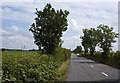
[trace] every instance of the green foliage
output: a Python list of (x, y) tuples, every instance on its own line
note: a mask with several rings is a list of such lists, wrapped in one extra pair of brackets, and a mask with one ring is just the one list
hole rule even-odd
[(100, 29), (99, 40), (99, 44), (98, 44), (101, 49), (102, 47), (103, 52), (103, 56), (105, 56), (102, 58), (106, 58), (106, 57), (110, 51), (111, 50), (112, 50), (111, 46), (112, 48), (112, 43), (113, 43), (117, 42), (113, 39), (117, 38), (118, 34), (114, 32), (113, 31), (113, 27), (109, 27), (109, 26), (102, 24), (104, 25), (100, 24), (97, 28), (98, 28), (99, 31)]
[(51, 5), (52, 4), (48, 4), (44, 7), (43, 11), (38, 11), (37, 7), (36, 10), (35, 14), (38, 16), (35, 19), (35, 23), (32, 24), (30, 29), (29, 30), (33, 33), (35, 41), (34, 42), (42, 52), (42, 53), (51, 54), (55, 51), (56, 47), (62, 44), (62, 40), (59, 38), (62, 37), (63, 31), (66, 31), (67, 29), (68, 24), (67, 17), (69, 13), (67, 10), (63, 11), (62, 10), (62, 9), (55, 11), (54, 7), (53, 9)]
[(81, 46), (77, 46), (73, 51), (75, 54), (83, 52), (82, 51), (82, 47)]
[(92, 56), (95, 50), (95, 47), (98, 45), (101, 49), (102, 47), (102, 51), (103, 51), (101, 58), (102, 56), (103, 60), (107, 59), (108, 53), (109, 55), (110, 50), (112, 50), (112, 43), (114, 43), (117, 41), (113, 40), (118, 37), (118, 34), (114, 32), (113, 31), (113, 27), (110, 27), (106, 25), (102, 24), (100, 24), (97, 28), (97, 30), (94, 29), (96, 28), (84, 29), (83, 30), (84, 35), (80, 37), (82, 39), (82, 43), (81, 41), (83, 47), (84, 47), (85, 52), (85, 56), (89, 49)]
[(95, 30), (95, 28), (92, 28), (88, 29), (83, 29), (84, 36), (79, 37), (82, 39), (82, 44), (85, 50), (86, 53), (89, 48), (92, 56), (95, 50), (95, 46), (96, 47), (99, 41), (98, 37), (99, 39), (99, 36), (100, 30)]
[[(58, 60), (60, 60), (60, 62), (66, 61), (67, 59), (71, 57), (71, 51), (66, 49), (67, 48), (61, 48), (60, 46), (56, 49), (56, 53), (54, 57)], [(60, 57), (61, 57), (61, 58), (60, 59)]]
[(118, 52), (110, 52), (107, 57), (109, 57), (105, 60), (103, 60), (103, 57), (101, 52), (94, 52), (92, 57), (89, 52), (88, 54), (87, 52), (86, 56), (82, 53), (81, 55), (85, 57), (93, 60), (99, 62), (112, 66), (120, 69), (120, 64), (119, 66), (120, 62), (120, 51), (116, 51)]
[(88, 30), (88, 34), (89, 38), (88, 37), (89, 44), (88, 42), (89, 46), (89, 47), (91, 55), (92, 56), (99, 41), (98, 37), (99, 39), (99, 35), (100, 31), (98, 30), (93, 29), (95, 28), (90, 28), (90, 30)]
[[(2, 52), (2, 67), (3, 71), (1, 72), (3, 72), (2, 81), (3, 83), (14, 82), (21, 82), (25, 83), (34, 82), (36, 83), (41, 82), (47, 82), (60, 80), (58, 78), (63, 75), (57, 73), (59, 66), (60, 68), (61, 63), (65, 61), (70, 58), (70, 51), (64, 48), (59, 47), (58, 49), (60, 50), (56, 50), (56, 55), (46, 55), (44, 54), (39, 56), (39, 53), (35, 52), (32, 53), (32, 52), (13, 51), (6, 51)], [(19, 54), (22, 53), (22, 55)], [(63, 53), (60, 53), (61, 52)]]
[(84, 48), (85, 52), (85, 56), (88, 51), (89, 45), (88, 43), (89, 43), (88, 39), (88, 35), (87, 32), (88, 34), (88, 29), (83, 29), (84, 36), (79, 37), (83, 40), (82, 41), (81, 43)]

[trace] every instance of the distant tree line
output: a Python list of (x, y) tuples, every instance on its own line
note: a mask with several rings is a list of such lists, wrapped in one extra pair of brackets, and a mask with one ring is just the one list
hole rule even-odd
[[(80, 39), (82, 39), (82, 42), (81, 43), (84, 49), (85, 54), (85, 56), (87, 52), (90, 52), (91, 53), (91, 57), (95, 51), (97, 46), (102, 49), (102, 52), (103, 58), (107, 58), (107, 54), (108, 55), (111, 50), (112, 52), (112, 43), (114, 43), (117, 41), (113, 40), (118, 37), (118, 33), (114, 32), (113, 31), (113, 27), (109, 27), (108, 25), (100, 24), (97, 28), (83, 29), (83, 36), (80, 36)], [(73, 50), (73, 52), (77, 53), (75, 52), (80, 53), (82, 51), (82, 47), (81, 46), (77, 46), (76, 49)]]
[(31, 49), (27, 50), (17, 49), (9, 49), (3, 48), (1, 49), (0, 50), (3, 51), (39, 51), (36, 49)]
[(81, 47), (80, 45), (76, 47), (72, 52), (76, 54), (79, 53), (83, 52), (82, 51), (82, 45)]

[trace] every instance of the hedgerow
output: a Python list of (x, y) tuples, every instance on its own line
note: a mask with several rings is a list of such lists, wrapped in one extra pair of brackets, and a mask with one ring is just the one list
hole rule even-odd
[(102, 57), (102, 53), (101, 52), (97, 52), (93, 53), (92, 57), (89, 52), (88, 54), (87, 52), (86, 57), (83, 52), (82, 54), (81, 52), (81, 55), (87, 58), (94, 60), (98, 62), (99, 62), (112, 66), (120, 69), (120, 64), (119, 66), (120, 62), (120, 51), (115, 51), (117, 52), (111, 52), (107, 55), (107, 59), (105, 61)]

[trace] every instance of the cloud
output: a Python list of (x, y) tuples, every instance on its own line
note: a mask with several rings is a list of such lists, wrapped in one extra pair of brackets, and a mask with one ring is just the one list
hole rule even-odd
[(2, 16), (2, 8), (0, 6), (0, 27), (2, 27), (2, 18), (1, 20)]
[(4, 14), (10, 14), (11, 13), (11, 9), (6, 7), (6, 8), (3, 9)]
[(0, 26), (0, 48), (2, 48), (2, 30)]
[[(54, 2), (118, 2), (120, 0), (57, 0)], [(54, 0), (50, 0), (48, 1), (52, 1)]]
[(2, 0), (2, 2), (33, 2), (33, 0)]
[(76, 21), (72, 19), (71, 21), (71, 25), (72, 25), (70, 28), (76, 31), (79, 30), (79, 26)]
[(79, 36), (73, 36), (69, 37), (63, 37), (64, 42), (62, 46), (63, 47), (70, 49), (72, 49), (72, 50), (76, 48), (77, 45), (80, 45), (80, 41), (81, 43)]
[[(103, 23), (108, 25), (111, 26), (115, 27), (114, 30), (116, 32), (118, 31), (118, 27), (117, 16), (118, 13), (117, 8), (117, 2), (113, 3), (110, 1), (111, 2), (109, 3), (107, 3), (102, 0), (102, 1), (99, 0), (95, 2), (86, 0), (82, 1), (84, 0), (79, 1), (77, 0), (77, 3), (76, 1), (72, 2), (72, 0), (68, 1), (69, 0), (65, 1), (65, 0), (63, 2), (59, 0), (57, 1), (47, 0), (42, 1), (38, 1), (34, 0), (34, 2), (24, 2), (17, 0), (20, 2), (14, 2), (15, 0), (11, 3), (10, 0), (5, 0), (3, 3), (3, 20), (12, 20), (16, 22), (21, 21), (26, 23), (26, 25), (32, 24), (30, 23), (33, 22), (35, 16), (34, 12), (36, 7), (37, 8), (41, 10), (45, 7), (44, 6), (47, 2), (47, 1), (51, 3), (53, 7), (53, 8), (57, 9), (61, 9), (70, 11), (70, 15), (68, 16), (68, 20), (69, 24), (68, 29), (65, 33), (64, 31), (63, 38), (64, 42), (63, 45), (64, 47), (73, 49), (76, 46), (80, 44), (80, 40), (79, 37), (78, 36), (83, 34), (81, 29), (94, 27), (96, 28), (99, 24)], [(18, 38), (24, 39), (27, 38), (27, 40), (30, 39), (32, 39), (29, 41), (33, 41), (32, 37), (32, 33), (29, 32), (24, 26), (20, 26), (15, 24), (16, 25), (10, 26), (7, 27), (11, 29), (8, 29), (4, 27), (3, 28), (5, 32), (6, 30), (6, 33), (3, 33), (3, 37), (8, 38), (12, 37), (12, 39), (10, 39), (12, 43), (13, 41), (12, 40), (17, 40), (17, 38), (16, 36), (18, 36)], [(116, 0), (112, 0), (113, 2)], [(109, 0), (104, 0), (107, 1), (110, 2), (108, 1)], [(32, 42), (29, 42), (29, 43), (30, 44)], [(18, 44), (17, 42), (16, 45)], [(76, 38), (77, 36), (78, 38)]]
[(113, 43), (112, 44), (113, 47), (112, 48), (113, 51), (117, 51), (118, 49), (118, 39), (116, 37), (115, 41), (117, 42)]
[(18, 27), (14, 25), (13, 27), (12, 25), (11, 29), (14, 31), (18, 31), (19, 29), (19, 27)]
[(3, 18), (1, 19), (6, 20), (14, 20), (27, 22), (31, 22), (33, 19), (33, 15), (31, 14), (24, 13), (19, 11), (15, 11), (10, 8), (6, 7), (4, 8), (3, 8), (2, 12), (2, 16)]
[(10, 36), (6, 38), (8, 39), (4, 38), (2, 40), (3, 44), (2, 42), (2, 47), (9, 48), (18, 48), (21, 49), (24, 45), (25, 47), (25, 49), (30, 49), (37, 48), (33, 42), (33, 39), (30, 39), (24, 36), (20, 35), (15, 35), (17, 36), (13, 35), (15, 36)]
[(7, 38), (5, 37), (13, 36), (13, 34), (9, 32), (5, 31), (7, 30), (0, 29), (0, 31), (2, 34), (1, 33), (2, 38)]
[(76, 31), (81, 31), (86, 28), (84, 25), (79, 25), (76, 20), (72, 19), (71, 18), (69, 25), (70, 23), (69, 28), (70, 29)]
[[(69, 18), (71, 18), (77, 21), (78, 23), (79, 21), (79, 25), (93, 25), (93, 26), (97, 25), (101, 23), (112, 24), (110, 25), (115, 25), (117, 24), (116, 20), (117, 18), (117, 3), (113, 3), (112, 5), (112, 3), (108, 4), (102, 2), (100, 6), (99, 3), (91, 3), (91, 4), (87, 2), (88, 3), (80, 3), (82, 2), (77, 3), (75, 2), (73, 3), (69, 2), (71, 3), (57, 2), (52, 2), (53, 7), (56, 9), (60, 9), (60, 8), (69, 10), (70, 11), (70, 15)], [(9, 13), (10, 15), (3, 16), (6, 18), (13, 19), (13, 18), (17, 20), (19, 19), (17, 18), (21, 18), (19, 20), (32, 22), (33, 21), (35, 8), (43, 9), (43, 8), (45, 4), (42, 2), (38, 2), (40, 3), (14, 3), (16, 4), (12, 3), (4, 3), (3, 6), (7, 6), (14, 7), (18, 9), (22, 9), (25, 11), (23, 12), (13, 11), (13, 9), (11, 13)], [(110, 17), (113, 16), (114, 16), (114, 19)], [(11, 15), (15, 15), (16, 16), (11, 16)], [(8, 7), (7, 10), (9, 11)], [(28, 5), (25, 4), (30, 4)], [(42, 6), (39, 6), (40, 5)], [(17, 13), (14, 13), (15, 12)]]
[[(16, 10), (16, 11), (20, 11), (24, 13), (29, 13), (29, 14), (33, 13), (34, 14), (36, 8), (43, 9), (45, 5), (45, 3), (43, 2), (5, 2), (1, 5), (4, 7), (8, 7), (17, 9)], [(26, 6), (26, 4), (27, 4), (27, 5)]]
[(14, 25), (10, 27), (8, 27), (7, 26), (7, 30), (9, 28), (10, 30), (9, 31), (2, 29), (1, 28), (0, 32), (2, 32), (2, 47), (9, 48), (18, 48), (21, 49), (24, 45), (26, 49), (31, 49), (36, 48), (38, 47), (34, 44), (34, 40), (32, 36), (32, 33), (31, 33), (27, 31), (22, 28), (19, 27), (15, 25)]
[(55, 0), (57, 1), (53, 0), (2, 0), (2, 2), (38, 2), (42, 1), (47, 2), (118, 2), (120, 0)]
[[(78, 17), (73, 18), (78, 22), (79, 22), (79, 25), (84, 25), (91, 26), (91, 25), (96, 27), (98, 25), (102, 23), (112, 26), (118, 25), (117, 24), (117, 19), (116, 21), (117, 17), (117, 12), (112, 11), (110, 12), (106, 10), (100, 9), (102, 10), (97, 10), (94, 8), (95, 9), (90, 8), (92, 9), (87, 8), (87, 9), (82, 10), (78, 10), (82, 12), (82, 15), (81, 12), (78, 16), (76, 12), (76, 14), (73, 14), (77, 16)], [(114, 18), (111, 17), (114, 16)]]

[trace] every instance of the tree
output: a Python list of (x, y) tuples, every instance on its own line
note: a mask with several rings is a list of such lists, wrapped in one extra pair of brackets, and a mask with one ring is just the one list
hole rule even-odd
[(82, 47), (81, 46), (77, 46), (73, 51), (75, 53), (81, 53), (82, 49)]
[(62, 9), (55, 11), (54, 7), (53, 9), (51, 5), (52, 4), (48, 4), (44, 7), (43, 11), (38, 11), (37, 7), (36, 10), (35, 14), (38, 16), (35, 19), (35, 23), (32, 24), (30, 29), (29, 30), (33, 33), (35, 41), (34, 42), (42, 52), (43, 53), (50, 54), (54, 53), (55, 50), (57, 46), (58, 46), (63, 43), (60, 42), (62, 42), (61, 39), (63, 32), (64, 31), (68, 30), (67, 29), (68, 24), (67, 17), (69, 13), (67, 10), (63, 11), (62, 10)]
[(99, 43), (99, 39), (98, 41), (99, 37), (98, 38), (100, 31), (99, 30), (95, 30), (95, 28), (92, 28), (88, 29), (83, 29), (84, 36), (79, 37), (82, 39), (82, 42), (81, 42), (85, 50), (85, 55), (88, 51), (89, 48), (91, 55), (92, 56), (98, 43)]
[(98, 43), (99, 43), (99, 36), (100, 30), (95, 30), (95, 28), (92, 28), (88, 29), (88, 39), (89, 43), (88, 41), (89, 46), (88, 44), (90, 50), (91, 56), (92, 56)]
[(117, 41), (113, 40), (118, 37), (118, 34), (114, 32), (113, 31), (113, 27), (110, 27), (106, 25), (102, 24), (101, 23), (98, 27), (97, 26), (98, 30), (100, 30), (99, 39), (99, 47), (102, 48), (103, 51), (102, 56), (103, 54), (103, 58), (107, 58), (107, 56), (110, 51), (111, 49), (112, 51), (112, 43), (115, 43)]
[(89, 40), (88, 29), (83, 29), (83, 33), (84, 35), (80, 37), (82, 40), (81, 45), (82, 43), (83, 49), (84, 47), (85, 54), (85, 56), (88, 51), (89, 46), (88, 42), (89, 44)]

